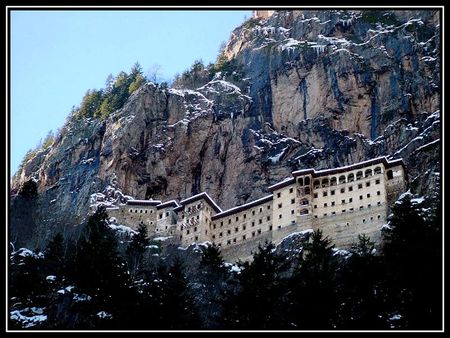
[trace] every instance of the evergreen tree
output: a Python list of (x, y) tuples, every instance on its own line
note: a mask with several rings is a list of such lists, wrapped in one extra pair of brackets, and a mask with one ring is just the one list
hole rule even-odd
[(198, 281), (201, 286), (196, 295), (196, 304), (200, 314), (204, 327), (210, 329), (214, 329), (219, 327), (221, 318), (223, 297), (221, 296), (226, 292), (227, 284), (227, 280), (229, 276), (228, 270), (221, 255), (220, 248), (215, 244), (207, 246), (203, 252), (199, 267), (200, 271), (198, 275)]
[(30, 200), (38, 196), (37, 184), (36, 181), (34, 179), (30, 179), (23, 184), (19, 191), (19, 195), (25, 198), (26, 199)]
[(64, 269), (64, 265), (65, 261), (64, 256), (64, 240), (62, 234), (58, 232), (47, 245), (46, 249), (44, 251), (45, 262), (46, 268), (49, 272), (49, 273), (59, 275)]
[(430, 204), (421, 199), (414, 199), (411, 194), (407, 193), (392, 207), (392, 213), (388, 219), (390, 228), (384, 229), (383, 237), (384, 241), (383, 251), (388, 272), (388, 292), (392, 305), (391, 314), (400, 314), (401, 320), (394, 327), (412, 329), (434, 329), (442, 327), (442, 240), (440, 216), (435, 216), (440, 213), (440, 204), (439, 197), (433, 198)]
[(324, 238), (321, 230), (317, 230), (312, 235), (309, 243), (305, 244), (304, 251), (299, 259), (300, 263), (295, 269), (291, 278), (288, 297), (290, 302), (287, 317), (289, 318), (290, 328), (297, 329), (329, 329), (333, 328), (333, 324), (332, 319), (337, 310), (338, 300), (336, 292), (336, 263), (333, 257), (333, 249), (334, 247), (328, 237)]
[(358, 243), (354, 244), (350, 250), (351, 256), (345, 261), (340, 263), (340, 284), (338, 289), (340, 302), (339, 308), (335, 316), (335, 322), (338, 329), (357, 329), (364, 330), (389, 329), (384, 319), (385, 315), (384, 293), (382, 291), (382, 283), (384, 279), (384, 270), (380, 257), (375, 255), (375, 246), (368, 236), (364, 235), (358, 235)]
[(225, 301), (224, 306), (223, 320), (224, 328), (231, 329), (274, 329), (286, 327), (285, 318), (285, 310), (284, 305), (286, 301), (285, 294), (287, 282), (286, 273), (289, 267), (289, 265), (284, 255), (275, 254), (274, 249), (274, 244), (267, 244), (263, 247), (259, 246), (258, 251), (254, 253), (252, 262), (240, 262), (239, 264), (241, 271), (237, 276), (237, 290), (229, 295)]
[[(123, 260), (119, 255), (117, 251), (117, 242), (112, 231), (107, 225), (107, 214), (104, 208), (100, 207), (93, 215), (89, 217), (85, 230), (84, 238), (79, 241), (77, 251), (71, 272), (71, 277), (80, 291), (93, 297), (92, 305), (95, 311), (105, 311), (112, 314), (115, 319), (118, 320), (122, 315), (127, 317), (127, 310), (132, 306), (129, 303), (132, 298), (131, 293), (129, 276), (125, 268), (125, 264)], [(122, 324), (120, 321), (114, 321), (117, 325)]]
[(194, 304), (193, 299), (184, 270), (182, 262), (180, 258), (176, 257), (172, 265), (167, 269), (162, 267), (159, 272), (158, 287), (158, 292), (153, 292), (158, 298), (158, 316), (159, 328), (168, 330), (181, 329), (200, 329), (200, 324), (198, 314)]
[(147, 228), (145, 224), (141, 223), (138, 228), (138, 233), (133, 236), (131, 241), (127, 248), (127, 254), (130, 270), (133, 274), (138, 271), (142, 261), (144, 252), (150, 241), (148, 237), (148, 233)]

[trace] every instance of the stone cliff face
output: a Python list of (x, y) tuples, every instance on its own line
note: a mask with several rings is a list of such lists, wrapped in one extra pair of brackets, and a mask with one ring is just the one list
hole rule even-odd
[(234, 30), (223, 54), (233, 67), (229, 72), (217, 73), (211, 81), (196, 89), (166, 89), (148, 82), (133, 94), (123, 108), (115, 112), (104, 122), (92, 119), (77, 121), (70, 118), (54, 145), (32, 158), (12, 182), (12, 196), (31, 177), (38, 179), (38, 196), (35, 202), (35, 213), (25, 236), (20, 217), (15, 217), (17, 198), (13, 196), (11, 206), (11, 232), (18, 243), (23, 239), (35, 241), (56, 226), (76, 225), (86, 217), (90, 194), (100, 191), (113, 179), (124, 193), (140, 198), (170, 199), (187, 197), (205, 190), (225, 209), (265, 195), (268, 186), (288, 176), (292, 170), (313, 167), (317, 169), (341, 166), (382, 155), (405, 159), (412, 188), (422, 195), (440, 179), (440, 115), (441, 93), (440, 62), (440, 11), (382, 11), (306, 10), (302, 11), (278, 11), (266, 19), (251, 19)]

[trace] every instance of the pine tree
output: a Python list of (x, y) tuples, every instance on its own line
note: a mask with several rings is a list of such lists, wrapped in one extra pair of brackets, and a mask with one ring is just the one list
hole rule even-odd
[(127, 254), (130, 270), (133, 275), (138, 271), (142, 261), (144, 252), (150, 241), (148, 237), (148, 233), (147, 228), (145, 224), (141, 223), (138, 228), (138, 233), (133, 236), (131, 241), (127, 248)]
[(299, 260), (300, 264), (296, 267), (290, 280), (289, 293), (288, 297), (290, 302), (289, 309), (287, 316), (289, 318), (290, 328), (297, 329), (329, 329), (333, 328), (332, 320), (337, 308), (338, 303), (335, 284), (336, 263), (333, 258), (333, 249), (334, 247), (328, 237), (324, 238), (321, 230), (317, 230), (312, 234), (310, 242), (305, 245), (303, 253)]
[(384, 319), (385, 315), (385, 311), (384, 296), (382, 284), (384, 277), (384, 269), (381, 263), (381, 257), (375, 255), (375, 246), (368, 236), (364, 235), (358, 235), (358, 243), (352, 245), (351, 251), (351, 256), (344, 262), (340, 262), (340, 284), (338, 287), (340, 305), (335, 317), (335, 322), (338, 329), (358, 329), (362, 330), (389, 329)]
[[(122, 315), (127, 315), (127, 309), (132, 305), (128, 303), (132, 298), (129, 293), (131, 293), (129, 276), (125, 268), (125, 263), (119, 255), (117, 251), (117, 241), (112, 231), (107, 225), (107, 214), (104, 208), (99, 208), (96, 213), (89, 217), (85, 230), (84, 238), (79, 241), (71, 276), (72, 279), (76, 284), (80, 291), (93, 297), (92, 305), (94, 311), (98, 311), (102, 310), (113, 314), (116, 319)], [(117, 325), (121, 322), (115, 322)]]
[(400, 314), (402, 319), (396, 327), (411, 329), (435, 329), (441, 327), (442, 309), (442, 240), (440, 218), (432, 215), (439, 213), (440, 203), (432, 199), (431, 203), (414, 200), (412, 194), (405, 194), (402, 199), (393, 206), (392, 213), (388, 219), (390, 228), (384, 230), (383, 236), (384, 242), (383, 251), (388, 272), (388, 288), (389, 298), (392, 302), (392, 313)]
[(45, 264), (49, 272), (53, 274), (58, 275), (64, 270), (64, 265), (65, 261), (64, 256), (64, 240), (62, 234), (58, 232), (47, 245), (46, 249), (44, 250)]
[(223, 295), (227, 286), (227, 280), (229, 276), (228, 270), (222, 257), (220, 249), (215, 243), (207, 246), (203, 252), (199, 267), (198, 281), (201, 287), (196, 294), (196, 304), (200, 314), (204, 327), (210, 329), (215, 329), (219, 327), (219, 323), (221, 319)]
[(224, 305), (223, 322), (224, 328), (233, 329), (274, 329), (286, 327), (284, 305), (286, 301), (285, 295), (287, 279), (285, 275), (289, 267), (289, 265), (284, 255), (275, 254), (274, 249), (274, 244), (267, 244), (264, 246), (259, 246), (258, 251), (254, 253), (252, 262), (241, 262), (238, 264), (242, 271), (237, 276), (237, 290), (229, 295), (225, 301)]
[(168, 330), (179, 329), (200, 329), (200, 323), (197, 311), (194, 305), (193, 299), (184, 270), (183, 264), (180, 258), (177, 256), (171, 266), (167, 269), (162, 267), (159, 272), (158, 293), (154, 293), (159, 297), (157, 310), (159, 322), (159, 328)]

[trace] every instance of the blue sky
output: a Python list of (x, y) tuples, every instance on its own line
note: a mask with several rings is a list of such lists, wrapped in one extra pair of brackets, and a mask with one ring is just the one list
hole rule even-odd
[(252, 15), (250, 11), (164, 10), (113, 11), (109, 10), (91, 11), (75, 11), (71, 10), (51, 11), (13, 11), (11, 13), (10, 31), (11, 89), (10, 151), (11, 155), (10, 170), (12, 174), (16, 171), (26, 152), (37, 145), (46, 135), (49, 130), (55, 131), (64, 124), (72, 106), (78, 106), (87, 89), (103, 88), (108, 74), (115, 76), (122, 70), (128, 72), (137, 60), (146, 72), (156, 65), (160, 65), (161, 76), (169, 80), (177, 73), (183, 72), (197, 59), (202, 59), (206, 64), (215, 61), (222, 41), (227, 41), (232, 30)]

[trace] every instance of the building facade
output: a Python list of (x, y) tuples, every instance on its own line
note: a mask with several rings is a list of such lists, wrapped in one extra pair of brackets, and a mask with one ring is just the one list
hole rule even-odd
[(330, 237), (337, 247), (347, 247), (357, 240), (359, 234), (367, 234), (374, 242), (380, 242), (381, 227), (385, 224), (389, 207), (406, 188), (406, 175), (403, 160), (387, 160), (384, 156), (371, 160), (344, 167), (317, 171), (313, 169), (294, 171), (291, 177), (269, 187), (270, 194), (260, 199), (223, 211), (208, 194), (204, 192), (181, 201), (132, 200), (113, 208), (107, 208), (108, 215), (119, 223), (135, 228), (140, 224), (145, 224), (150, 235), (168, 236), (185, 248), (193, 243), (209, 241), (221, 247), (225, 259), (246, 259), (266, 240), (277, 244), (289, 234), (309, 229), (321, 229), (325, 235)]

